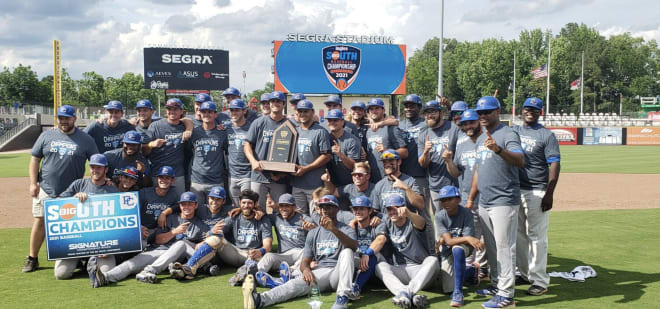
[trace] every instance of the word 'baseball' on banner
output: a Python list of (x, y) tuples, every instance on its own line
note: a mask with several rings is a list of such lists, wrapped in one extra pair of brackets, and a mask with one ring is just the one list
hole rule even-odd
[(75, 197), (51, 199), (44, 200), (46, 240), (48, 256), (48, 260), (75, 258), (108, 254), (115, 254), (142, 251), (141, 224), (138, 192), (125, 192), (108, 194), (89, 195), (86, 201), (82, 203)]

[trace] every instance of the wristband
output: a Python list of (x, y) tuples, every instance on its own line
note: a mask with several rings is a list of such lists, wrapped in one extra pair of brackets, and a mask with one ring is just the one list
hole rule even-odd
[(364, 254), (368, 255), (369, 256), (374, 256), (375, 253), (373, 249), (371, 248), (367, 248), (369, 249), (365, 250)]
[(259, 248), (259, 250), (261, 253), (261, 255), (265, 255), (266, 251), (264, 248)]
[(496, 151), (495, 154), (499, 154), (498, 155), (502, 152), (503, 148), (498, 146), (499, 150), (500, 151)]

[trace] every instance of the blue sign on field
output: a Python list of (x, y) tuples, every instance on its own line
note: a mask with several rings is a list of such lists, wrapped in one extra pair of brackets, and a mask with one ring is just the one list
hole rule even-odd
[(44, 200), (46, 240), (48, 255), (48, 260), (75, 258), (107, 254), (115, 254), (138, 251), (142, 250), (140, 211), (138, 192), (125, 192), (121, 193), (94, 195), (89, 195), (86, 201), (82, 203), (75, 197), (52, 199)]

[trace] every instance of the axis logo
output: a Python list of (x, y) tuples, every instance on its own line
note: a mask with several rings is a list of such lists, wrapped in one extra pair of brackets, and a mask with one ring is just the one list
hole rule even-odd
[(361, 50), (353, 46), (341, 45), (333, 45), (322, 48), (322, 63), (327, 77), (331, 84), (338, 90), (342, 92), (351, 86), (355, 80), (359, 72), (361, 61)]

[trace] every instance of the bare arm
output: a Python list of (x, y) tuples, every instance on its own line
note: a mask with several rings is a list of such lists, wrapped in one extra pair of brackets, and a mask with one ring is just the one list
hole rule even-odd
[(402, 207), (398, 210), (404, 209), (406, 213), (405, 216), (410, 219), (411, 222), (414, 228), (418, 230), (422, 230), (425, 228), (426, 224), (425, 220), (419, 215), (411, 211), (406, 207)]
[(401, 147), (402, 148), (398, 148), (396, 151), (400, 156), (402, 160), (407, 158), (408, 156), (408, 151), (406, 147)]
[(386, 236), (382, 235), (378, 235), (374, 240), (369, 247), (370, 248), (376, 253), (378, 253), (384, 246), (387, 241), (387, 240)]
[(470, 190), (468, 195), (468, 199), (465, 206), (466, 208), (470, 209), (472, 208), (475, 201), (477, 195), (479, 191), (478, 190), (478, 169), (475, 168), (475, 169)]
[(39, 193), (38, 178), (39, 167), (41, 160), (41, 158), (33, 156), (32, 155), (29, 165), (29, 172), (30, 184), (29, 191), (32, 197), (37, 197)]
[(546, 211), (551, 209), (553, 205), (553, 196), (559, 176), (561, 167), (559, 162), (554, 162), (550, 164), (549, 174), (549, 178), (548, 183), (546, 188), (546, 192), (542, 200), (542, 211)]

